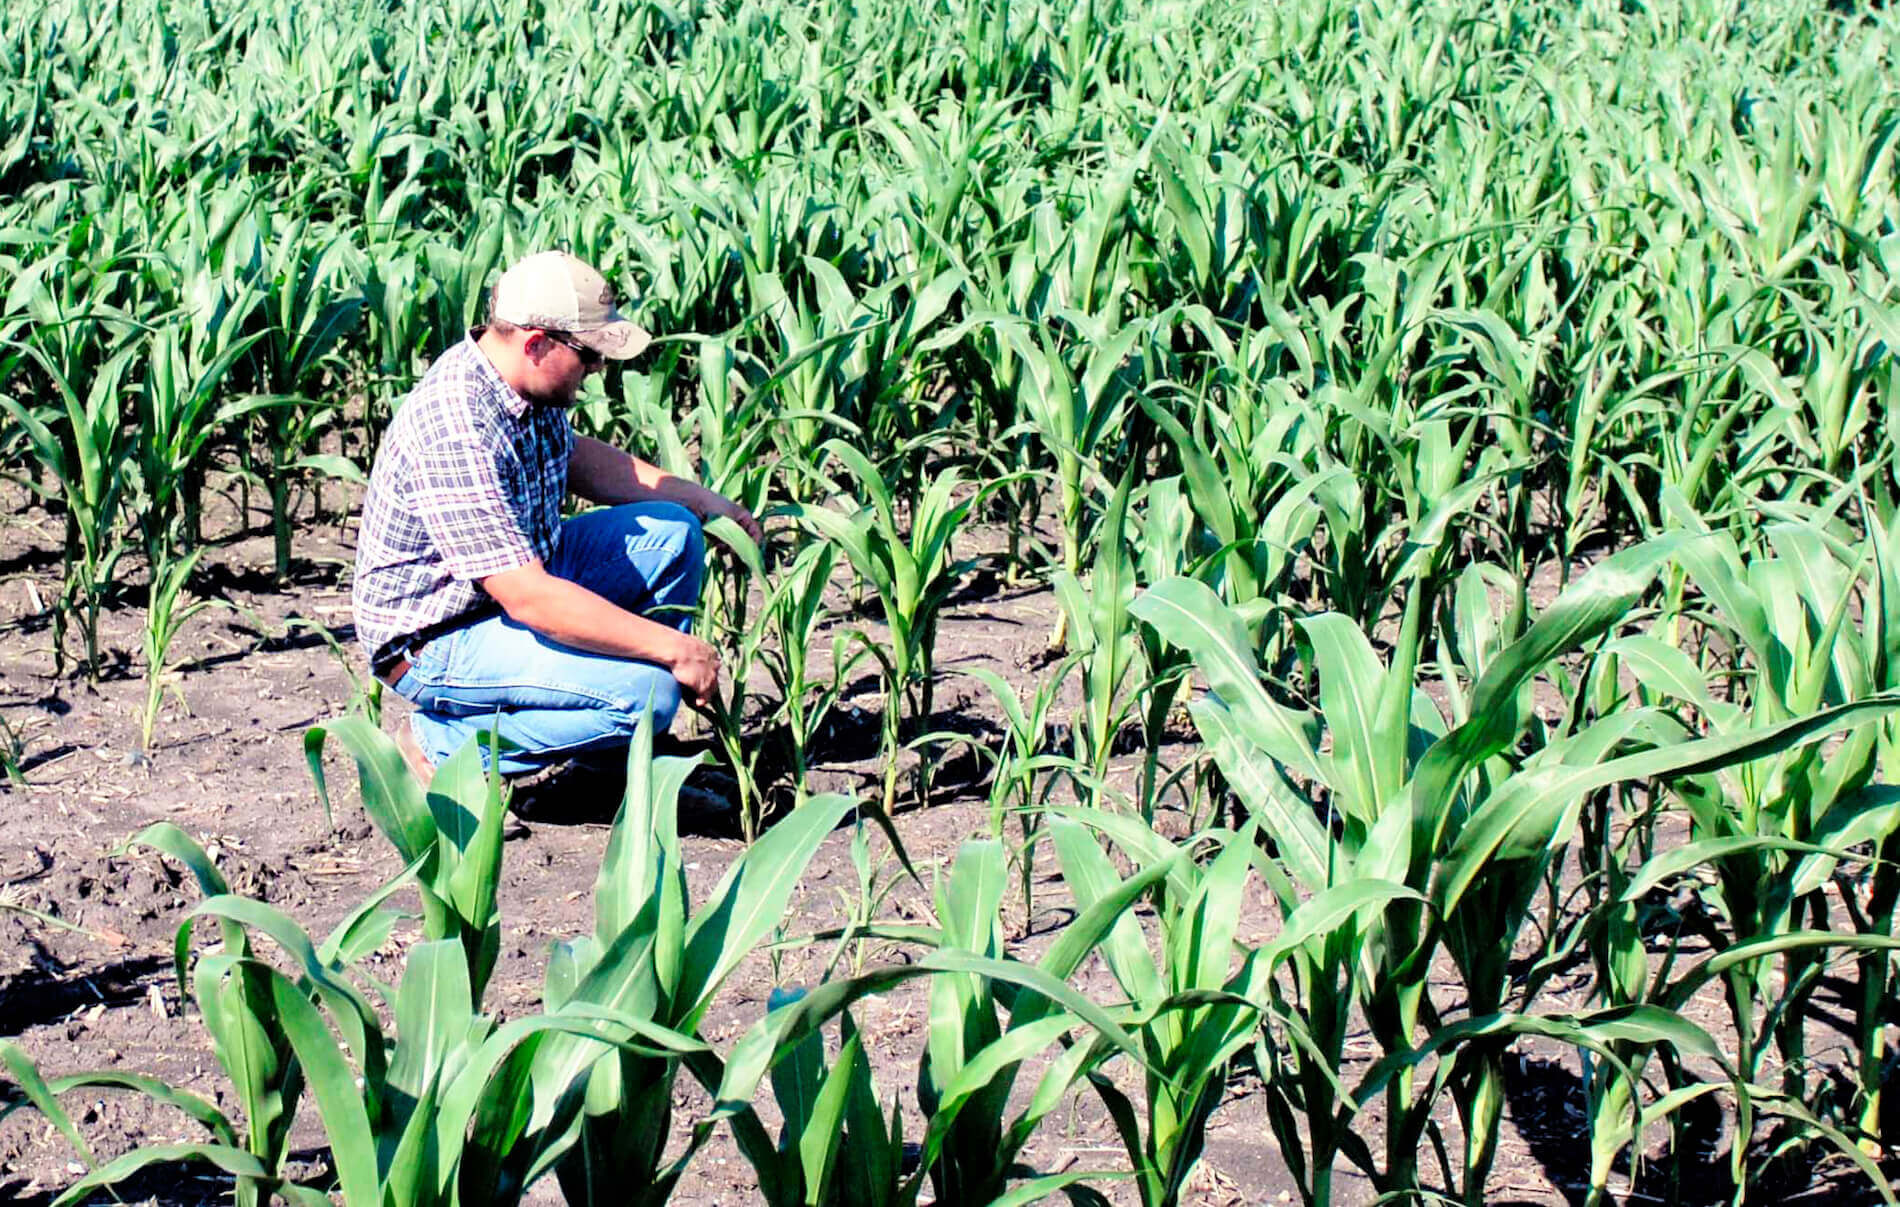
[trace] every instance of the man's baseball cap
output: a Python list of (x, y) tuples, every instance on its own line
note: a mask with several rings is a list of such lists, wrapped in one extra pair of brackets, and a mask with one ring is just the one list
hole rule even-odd
[(594, 267), (563, 251), (548, 251), (527, 256), (510, 267), (500, 278), (493, 293), (492, 316), (514, 325), (563, 333), (610, 359), (628, 359), (638, 355), (652, 342), (648, 332), (619, 313), (612, 288)]

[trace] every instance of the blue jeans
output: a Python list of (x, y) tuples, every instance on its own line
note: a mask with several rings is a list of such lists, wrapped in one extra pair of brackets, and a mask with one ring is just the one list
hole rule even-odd
[[(437, 637), (410, 654), (411, 666), (395, 689), (417, 706), (409, 721), (421, 748), (438, 766), (471, 738), (493, 727), (516, 749), (502, 751), (499, 768), (505, 775), (528, 772), (573, 753), (628, 742), (644, 712), (652, 713), (654, 733), (666, 731), (680, 703), (679, 685), (669, 670), (651, 663), (601, 655), (562, 645), (498, 613)], [(704, 543), (699, 520), (683, 506), (644, 501), (601, 509), (565, 520), (548, 571), (583, 586), (626, 609), (688, 632), (703, 578)]]

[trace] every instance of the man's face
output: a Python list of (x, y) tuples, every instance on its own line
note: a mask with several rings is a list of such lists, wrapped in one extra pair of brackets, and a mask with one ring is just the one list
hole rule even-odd
[(568, 408), (576, 403), (580, 387), (588, 374), (601, 368), (604, 363), (598, 354), (577, 344), (565, 333), (528, 329), (523, 332), (523, 350), (526, 367), (523, 395), (530, 403)]

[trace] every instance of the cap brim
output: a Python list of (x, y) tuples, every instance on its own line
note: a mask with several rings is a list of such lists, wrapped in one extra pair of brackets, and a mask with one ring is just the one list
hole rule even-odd
[(622, 319), (590, 331), (570, 333), (574, 340), (598, 352), (607, 359), (624, 360), (637, 356), (651, 344), (651, 336), (645, 329), (630, 321)]

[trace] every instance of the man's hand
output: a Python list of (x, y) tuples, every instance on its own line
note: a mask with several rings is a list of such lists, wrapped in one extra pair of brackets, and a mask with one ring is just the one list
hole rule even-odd
[(704, 704), (716, 694), (719, 682), (720, 658), (715, 647), (696, 637), (681, 632), (679, 638), (680, 646), (670, 668), (681, 687), (682, 693), (691, 702)]
[(723, 516), (731, 519), (751, 538), (755, 545), (763, 547), (764, 537), (762, 526), (756, 518), (742, 505), (711, 492), (706, 492), (712, 497), (702, 518), (709, 519), (715, 516)]

